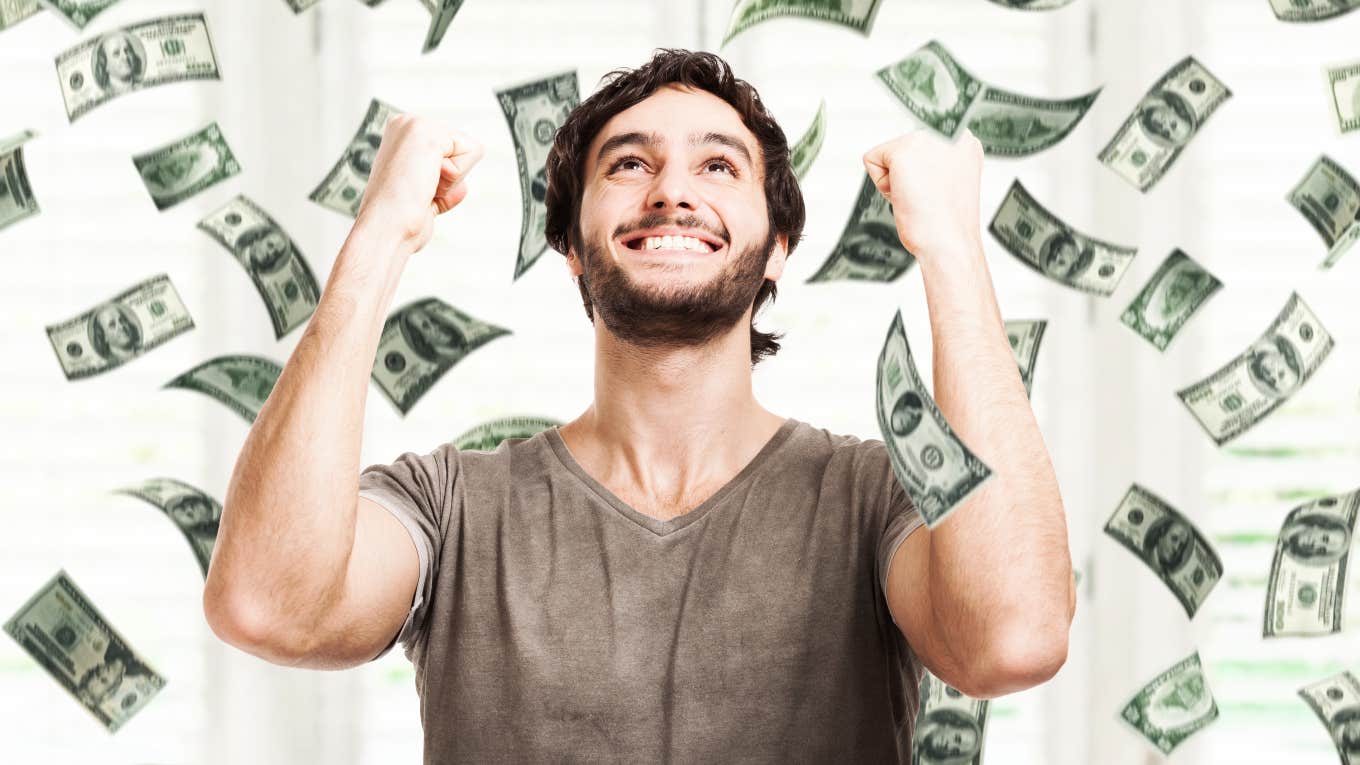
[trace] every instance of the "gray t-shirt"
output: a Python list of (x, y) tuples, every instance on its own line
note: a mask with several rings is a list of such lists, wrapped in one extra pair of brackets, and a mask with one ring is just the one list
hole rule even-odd
[(922, 666), (890, 616), (884, 594), (888, 563), (901, 541), (923, 521), (896, 479), (883, 441), (838, 435), (791, 418), (734, 478), (695, 509), (666, 522), (636, 511), (585, 472), (554, 428), (502, 442), (494, 452), (460, 451), (446, 444), (423, 456), (408, 452), (389, 465), (368, 465), (360, 475), (360, 494), (392, 511), (413, 536), (421, 573), (408, 618), (381, 656), (399, 641), (414, 666), (424, 729), (424, 763), (672, 763), (909, 762)]

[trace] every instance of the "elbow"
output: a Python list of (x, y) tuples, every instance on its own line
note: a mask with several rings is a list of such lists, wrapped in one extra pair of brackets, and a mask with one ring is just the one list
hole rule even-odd
[(284, 666), (296, 666), (308, 655), (301, 640), (290, 638), (289, 634), (299, 634), (271, 615), (257, 599), (218, 591), (211, 583), (205, 587), (202, 603), (204, 617), (210, 629), (223, 642), (244, 652), (271, 663)]
[(974, 670), (964, 684), (956, 688), (961, 692), (976, 699), (990, 699), (1038, 686), (1054, 677), (1067, 661), (1069, 643), (1067, 626), (1037, 629), (1031, 624), (1021, 628), (1011, 629), (992, 641), (973, 663)]

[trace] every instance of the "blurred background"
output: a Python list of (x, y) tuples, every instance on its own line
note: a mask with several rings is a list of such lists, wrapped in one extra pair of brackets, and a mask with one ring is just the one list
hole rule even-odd
[[(1352, 602), (1339, 635), (1261, 640), (1265, 588), (1276, 534), (1291, 507), (1360, 486), (1360, 253), (1320, 271), (1325, 245), (1284, 196), (1321, 153), (1360, 170), (1360, 139), (1336, 134), (1322, 67), (1356, 57), (1360, 14), (1317, 24), (1282, 24), (1264, 0), (1080, 0), (1053, 12), (1018, 12), (981, 0), (885, 0), (870, 36), (805, 20), (770, 20), (720, 46), (732, 8), (731, 0), (468, 0), (436, 52), (420, 54), (429, 15), (416, 0), (392, 0), (371, 10), (355, 0), (326, 0), (298, 16), (281, 0), (127, 0), (80, 32), (46, 12), (0, 34), (0, 137), (33, 128), (24, 158), (42, 213), (0, 232), (3, 385), (0, 416), (0, 616), (6, 619), (61, 567), (169, 684), (122, 729), (111, 736), (9, 637), (0, 638), (0, 742), (10, 763), (419, 763), (423, 744), (412, 668), (399, 648), (358, 670), (321, 672), (276, 667), (220, 643), (201, 615), (202, 575), (181, 533), (154, 507), (111, 491), (160, 476), (182, 479), (221, 500), (248, 424), (210, 397), (161, 385), (215, 355), (246, 352), (285, 362), (301, 331), (276, 341), (258, 293), (239, 265), (194, 223), (241, 192), (261, 204), (295, 240), (322, 281), (352, 221), (307, 199), (352, 138), (372, 97), (474, 134), (487, 147), (465, 203), (437, 222), (433, 242), (411, 261), (392, 307), (430, 295), (513, 332), (454, 366), (404, 417), (373, 387), (366, 413), (363, 464), (429, 450), (485, 420), (518, 413), (572, 420), (592, 399), (593, 333), (561, 256), (552, 251), (512, 283), (520, 230), (520, 192), (512, 137), (493, 91), (571, 69), (585, 98), (611, 68), (640, 66), (657, 46), (717, 50), (752, 84), (795, 142), (826, 99), (827, 140), (804, 180), (808, 225), (760, 328), (785, 331), (784, 350), (755, 370), (756, 395), (768, 409), (835, 432), (880, 439), (872, 401), (875, 362), (893, 311), (901, 309), (922, 376), (930, 382), (930, 331), (918, 269), (891, 283), (805, 283), (839, 239), (864, 174), (862, 153), (919, 125), (873, 74), (936, 38), (981, 80), (1024, 94), (1061, 99), (1105, 86), (1090, 112), (1061, 144), (1030, 158), (985, 160), (981, 207), (984, 228), (1014, 178), (1078, 231), (1140, 250), (1112, 297), (1090, 297), (1045, 279), (983, 236), (1005, 319), (1048, 319), (1031, 399), (1061, 483), (1081, 590), (1068, 663), (1049, 684), (992, 702), (985, 748), (988, 763), (1134, 765), (1167, 759), (1117, 719), (1120, 708), (1148, 679), (1198, 649), (1221, 717), (1173, 752), (1177, 763), (1332, 765), (1338, 758), (1325, 728), (1296, 694), (1299, 686), (1360, 664), (1360, 618)], [(1174, 395), (1239, 354), (1266, 329), (1293, 290), (1299, 292), (1337, 342), (1330, 359), (1285, 405), (1243, 436), (1218, 449)], [(52, 64), (58, 54), (95, 34), (156, 16), (204, 11), (222, 78), (157, 87), (121, 98), (69, 124)], [(170, 274), (197, 328), (114, 372), (68, 383), (43, 330), (162, 271)], [(1158, 185), (1141, 195), (1095, 158), (1157, 77), (1190, 53), (1234, 91)], [(1224, 577), (1193, 620), (1145, 565), (1101, 530), (1133, 481), (1162, 496), (1205, 532), (1223, 560)], [(153, 206), (129, 157), (193, 132), (216, 119), (244, 171), (163, 213)], [(1181, 248), (1225, 282), (1163, 354), (1118, 321), (1125, 307), (1173, 247)]]

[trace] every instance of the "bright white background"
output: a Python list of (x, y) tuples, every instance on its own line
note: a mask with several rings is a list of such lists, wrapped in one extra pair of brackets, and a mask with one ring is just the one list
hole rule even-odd
[[(718, 49), (730, 7), (728, 0), (468, 0), (436, 53), (420, 55), (427, 15), (415, 0), (391, 0), (373, 11), (352, 0), (328, 0), (297, 17), (279, 0), (128, 0), (79, 33), (47, 13), (0, 33), (0, 136), (37, 129), (24, 154), (42, 213), (0, 233), (3, 384), (0, 409), (0, 614), (5, 619), (61, 566), (170, 682), (120, 733), (110, 736), (10, 639), (0, 639), (0, 736), (8, 763), (419, 763), (422, 749), (412, 669), (399, 649), (360, 670), (327, 673), (277, 668), (219, 643), (201, 617), (202, 576), (180, 533), (153, 507), (109, 492), (154, 476), (182, 478), (221, 499), (247, 424), (207, 396), (159, 387), (182, 371), (221, 353), (257, 353), (284, 362), (302, 330), (276, 342), (259, 297), (241, 268), (193, 224), (238, 192), (253, 197), (285, 227), (324, 280), (350, 221), (306, 199), (352, 137), (371, 97), (443, 120), (477, 136), (488, 148), (465, 204), (438, 222), (434, 242), (411, 262), (393, 306), (430, 294), (515, 332), (461, 362), (403, 418), (374, 390), (366, 416), (364, 464), (431, 449), (485, 419), (521, 412), (573, 419), (592, 397), (592, 332), (560, 256), (551, 251), (512, 285), (521, 204), (512, 140), (492, 91), (574, 67), (586, 96), (610, 68), (641, 65), (657, 46)], [(930, 369), (930, 334), (918, 272), (890, 284), (804, 284), (838, 239), (862, 177), (862, 153), (917, 124), (872, 74), (935, 37), (980, 78), (1021, 93), (1062, 98), (1105, 85), (1090, 114), (1062, 144), (1031, 159), (986, 161), (981, 205), (984, 227), (1015, 177), (1078, 230), (1140, 249), (1114, 296), (1094, 299), (1046, 281), (984, 237), (1004, 316), (1049, 319), (1032, 401), (1059, 475), (1082, 586), (1069, 662), (1050, 684), (993, 702), (985, 752), (988, 763), (1154, 763), (1164, 758), (1116, 719), (1119, 708), (1147, 679), (1198, 648), (1222, 717), (1173, 753), (1174, 762), (1329, 765), (1337, 760), (1325, 730), (1295, 693), (1300, 685), (1343, 669), (1360, 670), (1360, 609), (1350, 603), (1346, 632), (1321, 639), (1259, 639), (1272, 542), (1286, 511), (1309, 498), (1360, 486), (1360, 312), (1360, 252), (1321, 272), (1322, 242), (1283, 197), (1321, 152), (1360, 172), (1360, 137), (1335, 134), (1322, 67), (1356, 57), (1360, 14), (1316, 25), (1283, 25), (1263, 0), (1080, 0), (1054, 13), (1016, 13), (981, 0), (885, 0), (871, 37), (796, 19), (770, 22), (737, 37), (721, 53), (760, 91), (792, 140), (801, 135), (823, 97), (829, 106), (827, 143), (805, 180), (808, 227), (761, 326), (787, 332), (782, 352), (756, 369), (756, 395), (772, 410), (840, 433), (879, 438), (871, 403), (874, 362), (892, 313), (900, 307), (921, 369)], [(1267, 421), (1224, 448), (1215, 448), (1173, 394), (1242, 351), (1298, 289), (1338, 343), (1319, 373)], [(68, 125), (54, 72), (55, 56), (93, 34), (151, 17), (201, 9), (206, 12), (223, 80), (166, 86), (121, 98)], [(1190, 52), (1234, 91), (1160, 184), (1140, 195), (1094, 159), (1150, 83)], [(42, 330), (158, 272), (169, 272), (198, 328), (110, 374), (68, 384)], [(1191, 624), (1162, 583), (1100, 529), (1134, 480), (1166, 498), (1209, 534), (1226, 564), (1225, 576)], [(129, 159), (216, 119), (245, 171), (164, 213), (156, 212)], [(1180, 246), (1226, 283), (1163, 354), (1117, 322), (1120, 312), (1172, 248)]]

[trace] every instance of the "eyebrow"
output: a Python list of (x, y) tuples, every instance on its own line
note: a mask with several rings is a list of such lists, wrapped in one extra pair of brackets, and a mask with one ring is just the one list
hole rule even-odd
[[(654, 149), (665, 142), (664, 138), (657, 132), (646, 133), (639, 131), (633, 131), (612, 136), (603, 143), (596, 159), (597, 164), (607, 155), (625, 145), (640, 145), (650, 149)], [(753, 164), (751, 155), (744, 142), (728, 134), (710, 131), (705, 133), (691, 133), (687, 144), (692, 147), (708, 144), (717, 144), (728, 148), (740, 155), (747, 165)]]

